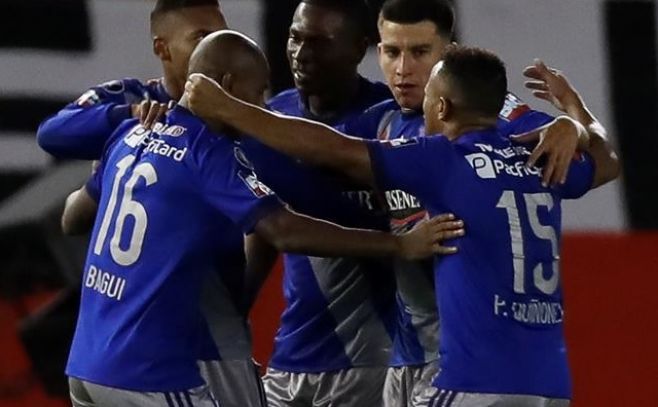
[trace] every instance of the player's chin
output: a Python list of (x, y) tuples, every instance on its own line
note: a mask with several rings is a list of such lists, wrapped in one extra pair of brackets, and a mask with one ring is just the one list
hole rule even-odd
[(421, 95), (402, 94), (396, 93), (395, 98), (400, 107), (404, 109), (414, 110), (418, 110), (418, 111), (422, 110), (423, 96)]

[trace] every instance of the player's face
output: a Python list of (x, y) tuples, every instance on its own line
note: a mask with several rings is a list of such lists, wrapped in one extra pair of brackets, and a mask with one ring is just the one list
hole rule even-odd
[(287, 45), (287, 53), (296, 88), (306, 95), (321, 95), (338, 87), (346, 80), (354, 76), (358, 65), (363, 57), (362, 51), (350, 31), (342, 14), (320, 6), (301, 3), (296, 10), (290, 27)]
[(203, 38), (209, 34), (227, 27), (223, 16), (217, 7), (207, 6), (199, 6), (186, 8), (176, 12), (172, 17), (171, 21), (172, 27), (167, 43), (171, 60), (171, 64), (178, 81), (184, 83), (186, 77), (190, 57), (194, 49)]
[(443, 123), (440, 119), (441, 101), (443, 84), (438, 77), (442, 67), (442, 62), (440, 61), (433, 68), (429, 79), (424, 89), (424, 93), (423, 108), (425, 124), (425, 130), (426, 134), (431, 135), (443, 132)]
[(427, 21), (411, 24), (400, 24), (380, 19), (379, 30), (381, 41), (378, 47), (379, 63), (388, 85), (401, 108), (418, 110), (422, 107), (424, 95), (424, 89), (429, 79), (432, 68), (441, 58), (444, 48), (450, 43), (438, 34), (436, 26), (433, 22)]

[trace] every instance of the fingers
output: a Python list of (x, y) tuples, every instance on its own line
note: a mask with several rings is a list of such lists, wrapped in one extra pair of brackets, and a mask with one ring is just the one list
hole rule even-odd
[(142, 123), (145, 128), (151, 129), (156, 122), (157, 122), (163, 117), (167, 110), (167, 104), (162, 104), (156, 101), (151, 101), (145, 118)]
[(532, 92), (533, 96), (534, 96), (540, 99), (545, 100), (549, 102), (551, 102), (551, 93), (547, 91), (534, 91)]
[(559, 173), (557, 174), (557, 178), (556, 182), (560, 182), (558, 183), (563, 184), (567, 181), (566, 180), (569, 168), (571, 161), (571, 157), (565, 154), (561, 159), (561, 160), (559, 164)]
[(545, 143), (540, 143), (532, 152), (527, 161), (526, 164), (527, 167), (533, 167), (539, 159), (544, 153), (546, 149), (546, 147)]
[(542, 186), (546, 187), (553, 184), (553, 179), (556, 168), (558, 157), (554, 154), (550, 154), (548, 157), (547, 163), (544, 167), (542, 174)]
[(539, 141), (539, 137), (541, 130), (534, 130), (529, 132), (516, 135), (511, 135), (510, 138), (516, 143), (530, 143)]
[(143, 100), (139, 105), (139, 115), (140, 123), (144, 124), (149, 110), (150, 102), (149, 100)]
[(441, 255), (445, 255), (454, 254), (458, 252), (458, 248), (453, 246), (442, 246), (438, 243), (434, 243), (432, 246), (432, 252), (435, 254)]
[(543, 91), (548, 91), (549, 89), (548, 85), (543, 81), (525, 81), (524, 84), (525, 87), (532, 90)]

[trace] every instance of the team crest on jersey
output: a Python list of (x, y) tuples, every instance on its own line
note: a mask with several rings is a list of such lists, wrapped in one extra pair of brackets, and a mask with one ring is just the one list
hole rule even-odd
[(406, 146), (418, 144), (418, 139), (416, 138), (404, 139), (406, 138), (396, 138), (398, 139), (386, 140), (380, 142), (384, 147), (395, 148), (405, 147)]
[(530, 108), (528, 105), (515, 95), (511, 93), (507, 93), (503, 108), (499, 114), (500, 118), (506, 121), (512, 121), (518, 118), (522, 115), (530, 110)]
[(77, 99), (76, 104), (81, 107), (90, 107), (95, 105), (99, 103), (100, 102), (100, 98), (99, 96), (95, 90), (89, 90)]
[(245, 184), (257, 198), (261, 198), (273, 194), (272, 190), (264, 184), (257, 179), (256, 175), (252, 172), (238, 171), (238, 175)]
[(235, 147), (234, 150), (234, 156), (238, 163), (244, 167), (252, 171), (254, 171), (254, 167), (253, 165), (248, 159), (244, 153), (239, 147)]

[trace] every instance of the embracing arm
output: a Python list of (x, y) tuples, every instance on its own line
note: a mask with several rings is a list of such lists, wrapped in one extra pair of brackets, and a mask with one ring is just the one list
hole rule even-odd
[(453, 218), (449, 215), (441, 215), (422, 223), (409, 233), (398, 236), (383, 232), (343, 228), (337, 225), (295, 213), (285, 208), (280, 208), (260, 220), (254, 229), (280, 251), (292, 252), (321, 257), (333, 257), (338, 256), (361, 257), (396, 256), (412, 259), (421, 259), (436, 254), (450, 254), (456, 252), (455, 248), (444, 247), (439, 244), (440, 241), (460, 236), (464, 233), (461, 222), (449, 221)]
[(308, 120), (283, 116), (244, 102), (230, 95), (215, 82), (201, 74), (192, 74), (186, 86), (189, 109), (209, 123), (225, 123), (251, 136), (270, 147), (287, 155), (299, 158), (312, 165), (327, 167), (342, 172), (354, 179), (372, 184), (373, 178), (367, 146), (362, 140), (344, 135), (328, 126)]

